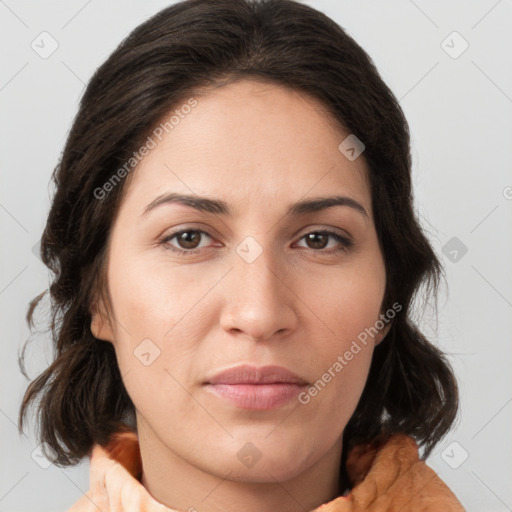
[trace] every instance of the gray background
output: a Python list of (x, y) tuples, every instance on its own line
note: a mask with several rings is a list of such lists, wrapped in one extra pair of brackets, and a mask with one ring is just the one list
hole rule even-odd
[[(429, 308), (418, 320), (449, 354), (460, 383), (463, 406), (459, 423), (428, 460), (471, 512), (512, 510), (511, 463), (512, 390), (510, 373), (512, 318), (512, 30), (512, 2), (508, 0), (432, 2), (405, 0), (387, 2), (312, 0), (306, 2), (334, 18), (370, 54), (384, 79), (399, 99), (411, 127), (416, 209), (435, 248), (445, 265), (448, 285), (440, 294), (438, 322)], [(162, 1), (130, 2), (0, 0), (1, 65), (0, 70), (0, 166), (1, 172), (0, 205), (1, 252), (0, 303), (2, 337), (0, 423), (1, 442), (0, 475), (0, 512), (65, 510), (89, 487), (88, 462), (69, 469), (47, 466), (39, 456), (33, 427), (22, 437), (17, 434), (16, 419), (21, 398), (27, 383), (18, 370), (17, 357), (21, 345), (29, 333), (24, 318), (28, 301), (48, 286), (48, 271), (34, 253), (43, 228), (51, 197), (50, 174), (57, 162), (85, 83), (118, 43), (138, 24), (170, 3)], [(38, 335), (32, 347), (28, 370), (34, 375), (45, 367), (52, 353), (43, 335)], [(48, 56), (53, 44), (59, 47)]]

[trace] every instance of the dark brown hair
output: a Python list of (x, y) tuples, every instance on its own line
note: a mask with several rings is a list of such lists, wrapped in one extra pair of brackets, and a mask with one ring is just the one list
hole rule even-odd
[[(122, 428), (135, 430), (133, 405), (124, 387), (111, 343), (98, 340), (90, 332), (91, 306), (96, 292), (105, 286), (105, 258), (110, 230), (131, 174), (114, 187), (106, 198), (98, 199), (95, 194), (136, 151), (161, 119), (186, 98), (214, 86), (247, 77), (285, 86), (319, 100), (331, 117), (366, 145), (362, 156), (368, 165), (375, 225), (385, 261), (387, 280), (382, 311), (397, 303), (403, 306), (384, 341), (376, 346), (367, 383), (354, 415), (344, 430), (343, 456), (355, 441), (372, 441), (394, 432), (413, 435), (427, 456), (454, 422), (459, 403), (456, 382), (443, 353), (430, 343), (411, 319), (411, 304), (423, 284), (428, 292), (437, 291), (443, 269), (415, 217), (411, 187), (410, 137), (407, 122), (396, 98), (384, 83), (369, 56), (339, 25), (317, 10), (292, 0), (185, 0), (166, 8), (135, 29), (95, 73), (86, 89), (53, 178), (56, 189), (41, 243), (41, 258), (55, 276), (49, 289), (52, 303), (51, 332), (56, 356), (50, 366), (29, 384), (19, 414), (20, 432), (28, 406), (40, 396), (37, 412), (41, 439), (53, 449), (56, 465), (73, 465), (89, 453), (93, 443), (106, 444), (112, 433)], [(33, 313), (44, 292), (30, 303), (26, 321), (33, 326)], [(25, 376), (24, 351), (19, 361)]]

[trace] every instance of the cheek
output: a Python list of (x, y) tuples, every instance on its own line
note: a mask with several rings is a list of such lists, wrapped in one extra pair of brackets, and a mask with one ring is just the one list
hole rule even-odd
[(174, 332), (188, 329), (192, 326), (200, 326), (201, 322), (197, 319), (196, 311), (203, 301), (206, 294), (222, 279), (230, 266), (220, 265), (202, 271), (195, 265), (179, 265), (169, 261), (155, 249), (156, 256), (149, 257), (143, 254), (125, 258), (122, 250), (112, 251), (111, 261), (117, 261), (117, 265), (111, 265), (109, 269), (109, 282), (113, 302), (116, 306), (116, 318), (120, 324), (133, 327), (139, 336), (153, 336), (164, 340)]
[[(335, 279), (326, 280), (320, 287), (317, 283), (311, 283), (311, 289), (308, 293), (312, 310), (323, 322), (331, 334), (330, 338), (332, 342), (326, 345), (330, 351), (339, 351), (349, 347), (352, 340), (364, 338), (366, 333), (374, 328), (379, 318), (385, 287), (384, 272), (379, 264), (373, 264), (363, 268), (340, 273)], [(371, 341), (371, 337), (367, 337), (367, 341)]]
[[(315, 346), (312, 352), (317, 369), (316, 379), (304, 401), (322, 395), (322, 400), (317, 401), (317, 406), (335, 422), (345, 423), (350, 417), (357, 404), (366, 383), (374, 349), (377, 331), (375, 327), (379, 319), (381, 304), (385, 288), (384, 268), (372, 259), (372, 263), (343, 273), (318, 287), (318, 282), (310, 291), (311, 309), (321, 321), (320, 327), (325, 336), (310, 336)], [(315, 294), (314, 289), (323, 291)]]
[[(114, 346), (119, 367), (127, 391), (138, 411), (165, 415), (171, 409), (178, 415), (183, 404), (183, 390), (179, 384), (187, 385), (188, 380), (197, 377), (197, 351), (207, 328), (201, 308), (197, 304), (211, 284), (200, 285), (185, 272), (170, 271), (160, 267), (143, 264), (135, 258), (121, 260), (118, 253), (118, 264), (109, 268), (109, 284), (112, 302), (115, 306)], [(163, 410), (162, 403), (173, 407)]]
[(311, 421), (312, 429), (319, 432), (319, 439), (326, 443), (326, 449), (333, 440), (342, 434), (345, 427), (354, 413), (363, 391), (366, 383), (373, 352), (373, 346), (361, 344), (353, 344), (349, 341), (342, 340), (323, 353), (323, 363), (319, 368), (316, 379), (311, 384), (298, 398), (305, 409), (304, 415)]

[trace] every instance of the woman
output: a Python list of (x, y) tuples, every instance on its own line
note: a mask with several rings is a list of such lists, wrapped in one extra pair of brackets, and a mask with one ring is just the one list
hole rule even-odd
[[(423, 460), (454, 423), (458, 403), (456, 381), (442, 353), (425, 338), (411, 320), (411, 301), (422, 283), (436, 288), (442, 268), (413, 214), (408, 126), (399, 105), (365, 52), (339, 26), (318, 11), (294, 1), (190, 0), (170, 6), (134, 30), (95, 73), (85, 92), (55, 175), (56, 192), (41, 243), (42, 260), (56, 275), (51, 287), (56, 360), (28, 387), (20, 412), (20, 430), (29, 405), (38, 397), (40, 433), (56, 465), (71, 465), (91, 455), (91, 489), (69, 510), (224, 510), (267, 511), (332, 510), (463, 510), (458, 500)], [(43, 293), (30, 304), (28, 322)]]

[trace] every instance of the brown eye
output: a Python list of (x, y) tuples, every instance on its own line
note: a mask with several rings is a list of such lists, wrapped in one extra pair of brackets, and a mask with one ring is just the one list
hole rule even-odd
[(305, 238), (310, 248), (319, 249), (324, 249), (328, 242), (329, 236), (324, 234), (315, 232), (316, 233), (311, 233), (305, 236)]
[(181, 248), (188, 249), (195, 249), (198, 245), (200, 241), (200, 235), (198, 231), (185, 231), (176, 236), (178, 242)]
[(330, 248), (331, 250), (328, 249), (322, 252), (333, 252), (344, 251), (353, 245), (352, 241), (336, 232), (325, 230), (311, 232), (300, 238), (305, 240), (308, 248), (319, 252), (325, 249), (328, 246), (330, 238), (338, 242), (339, 247)]
[[(187, 229), (172, 234), (163, 239), (161, 242), (165, 247), (172, 251), (179, 253), (194, 253), (201, 249), (199, 246), (204, 236), (211, 238), (209, 234), (201, 230)], [(176, 243), (171, 243), (172, 239), (176, 239)]]

